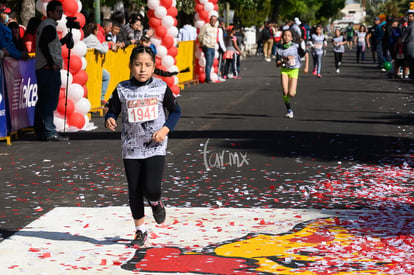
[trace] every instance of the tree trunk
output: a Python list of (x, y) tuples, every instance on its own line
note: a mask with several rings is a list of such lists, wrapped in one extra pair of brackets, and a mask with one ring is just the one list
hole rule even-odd
[(30, 18), (35, 16), (35, 0), (23, 0), (21, 10), (20, 16), (22, 23), (22, 25), (27, 26), (28, 22), (30, 19)]

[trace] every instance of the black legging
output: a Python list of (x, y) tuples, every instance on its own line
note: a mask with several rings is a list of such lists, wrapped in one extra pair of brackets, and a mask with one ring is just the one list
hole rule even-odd
[(161, 183), (165, 160), (165, 156), (155, 156), (147, 159), (123, 159), (128, 183), (129, 199), (130, 208), (134, 219), (139, 219), (144, 217), (144, 197), (151, 201), (159, 201), (161, 197)]
[(334, 52), (335, 66), (336, 69), (340, 68), (339, 67), (339, 62), (342, 62), (342, 57), (343, 53), (341, 52)]

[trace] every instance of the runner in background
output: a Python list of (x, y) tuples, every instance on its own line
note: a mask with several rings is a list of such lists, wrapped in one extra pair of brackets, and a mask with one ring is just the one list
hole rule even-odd
[[(305, 56), (305, 50), (298, 44), (293, 42), (293, 36), (291, 30), (285, 30), (282, 35), (283, 43), (277, 48), (276, 65), (277, 67), (281, 67), (280, 72), (281, 76), (281, 80), (283, 95), (283, 99), (288, 112), (285, 115), (285, 117), (290, 118), (294, 117), (293, 111), (291, 107), (291, 98), (296, 95), (297, 84), (299, 75), (299, 70), (302, 64), (301, 58)], [(308, 67), (308, 61), (305, 64), (304, 72), (307, 73)]]
[(349, 22), (348, 27), (347, 25), (345, 32), (346, 30), (346, 36), (348, 49), (352, 49), (353, 45), (354, 33), (354, 29), (351, 22), (350, 24)]
[(327, 44), (325, 37), (322, 32), (322, 27), (318, 25), (315, 29), (315, 33), (311, 34), (311, 39), (309, 44), (311, 49), (312, 49), (313, 65), (313, 75), (315, 75), (319, 78), (323, 77), (321, 76), (322, 60), (324, 52), (324, 48), (326, 48)]
[(340, 73), (340, 69), (339, 68), (341, 65), (343, 54), (345, 52), (345, 48), (344, 45), (348, 43), (347, 42), (345, 38), (342, 34), (340, 30), (341, 29), (335, 29), (335, 35), (332, 40), (333, 46), (334, 57), (335, 63), (336, 73)]

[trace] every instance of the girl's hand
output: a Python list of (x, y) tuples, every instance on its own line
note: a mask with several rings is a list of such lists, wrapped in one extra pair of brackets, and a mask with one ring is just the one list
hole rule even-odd
[(117, 126), (116, 120), (115, 119), (110, 117), (110, 118), (107, 119), (105, 123), (105, 127), (113, 131), (115, 131), (115, 129)]
[(169, 132), (170, 131), (168, 127), (164, 126), (161, 129), (153, 133), (152, 139), (156, 142), (160, 143), (164, 141), (165, 138)]

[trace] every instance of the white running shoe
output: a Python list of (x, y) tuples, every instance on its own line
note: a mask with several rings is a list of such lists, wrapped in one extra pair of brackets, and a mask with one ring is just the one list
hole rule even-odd
[(291, 120), (294, 116), (293, 112), (290, 108), (287, 113), (285, 115), (286, 118), (290, 118)]
[(336, 69), (336, 73), (340, 73), (340, 69)]

